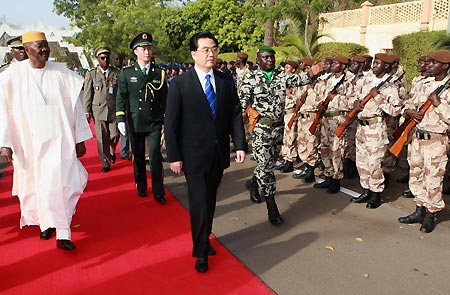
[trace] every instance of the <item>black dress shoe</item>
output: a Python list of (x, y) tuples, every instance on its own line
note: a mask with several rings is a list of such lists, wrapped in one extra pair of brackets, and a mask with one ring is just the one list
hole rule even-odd
[(138, 196), (143, 198), (146, 197), (147, 197), (147, 191), (138, 191)]
[(351, 199), (351, 202), (354, 203), (367, 203), (367, 202), (370, 198), (371, 191), (368, 189), (363, 189), (363, 193), (357, 197)]
[(206, 272), (208, 269), (208, 258), (206, 257), (199, 257), (196, 262), (195, 264), (195, 268), (197, 272), (202, 273)]
[(57, 240), (57, 248), (67, 251), (74, 250), (76, 249), (75, 245), (69, 240)]
[(111, 156), (111, 162), (113, 165), (116, 161), (116, 156), (117, 155), (113, 154)]
[(414, 198), (414, 196), (411, 191), (412, 190), (407, 189), (409, 190), (407, 190), (402, 193), (402, 197), (407, 198)]
[(47, 240), (51, 238), (53, 234), (56, 230), (55, 228), (49, 228), (45, 230), (40, 233), (40, 239), (43, 240)]
[(102, 167), (101, 171), (105, 173), (109, 172), (110, 171), (110, 167)]
[(159, 203), (162, 204), (166, 203), (166, 199), (165, 199), (164, 195), (161, 195), (158, 194), (154, 195), (154, 199)]
[(207, 252), (208, 256), (215, 256), (216, 254), (216, 253), (215, 249), (211, 246), (209, 246)]

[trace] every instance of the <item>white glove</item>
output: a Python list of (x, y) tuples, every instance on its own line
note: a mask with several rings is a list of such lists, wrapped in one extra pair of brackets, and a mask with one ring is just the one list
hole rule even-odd
[(125, 122), (119, 122), (118, 124), (118, 128), (120, 133), (122, 136), (126, 136), (126, 127)]

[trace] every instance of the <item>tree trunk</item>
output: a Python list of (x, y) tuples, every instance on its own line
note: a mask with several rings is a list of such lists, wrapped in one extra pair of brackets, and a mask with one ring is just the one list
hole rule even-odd
[(311, 49), (308, 38), (309, 28), (309, 10), (306, 15), (305, 26), (304, 39), (304, 43), (309, 57), (313, 57), (312, 54)]
[[(273, 46), (274, 44), (274, 20), (268, 20), (265, 25), (264, 45)], [(267, 0), (266, 7), (269, 8), (275, 5), (275, 0)]]

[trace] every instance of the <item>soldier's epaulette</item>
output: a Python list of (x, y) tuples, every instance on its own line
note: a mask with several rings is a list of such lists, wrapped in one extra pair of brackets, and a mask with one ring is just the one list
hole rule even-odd
[(165, 69), (161, 66), (157, 64), (153, 64), (151, 65), (158, 69), (165, 71)]
[(127, 69), (135, 66), (133, 65), (128, 65), (126, 66), (125, 66), (121, 69)]
[(8, 63), (1, 64), (0, 67), (1, 68), (10, 64), (10, 62), (6, 62)]

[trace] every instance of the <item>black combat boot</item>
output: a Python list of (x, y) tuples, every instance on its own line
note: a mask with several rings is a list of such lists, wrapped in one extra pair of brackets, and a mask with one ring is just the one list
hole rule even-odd
[(340, 190), (340, 179), (334, 179), (333, 177), (331, 184), (327, 189), (327, 193), (334, 194), (339, 192)]
[(315, 175), (314, 173), (315, 167), (310, 165), (306, 164), (307, 167), (306, 172), (304, 178), (304, 183), (311, 183), (315, 181)]
[(369, 200), (371, 192), (369, 189), (363, 189), (363, 193), (357, 197), (351, 199), (351, 202), (354, 203), (365, 203)]
[(423, 206), (416, 206), (416, 211), (409, 215), (405, 217), (401, 217), (397, 220), (401, 223), (411, 224), (416, 223), (422, 223), (424, 220), (426, 213), (426, 208)]
[(289, 173), (293, 171), (294, 169), (293, 164), (294, 163), (290, 161), (286, 161), (285, 165), (279, 170), (283, 173)]
[(288, 162), (287, 160), (284, 160), (281, 164), (277, 165), (276, 164), (274, 169), (277, 170), (282, 170), (283, 168)]
[(348, 162), (347, 173), (344, 173), (345, 178), (348, 179), (352, 179), (358, 177), (359, 175), (356, 164), (356, 162), (350, 159), (348, 159)]
[(366, 205), (366, 208), (370, 209), (374, 209), (378, 208), (381, 204), (381, 197), (379, 192), (371, 192), (370, 195), (369, 199)]
[(249, 190), (250, 196), (250, 200), (254, 203), (262, 203), (262, 200), (260, 196), (259, 189), (256, 177), (254, 175), (251, 180), (247, 181), (245, 184), (246, 188)]
[(314, 184), (314, 188), (329, 188), (330, 184), (331, 185), (333, 178), (331, 177), (326, 177), (324, 181), (323, 182)]
[(276, 226), (282, 224), (284, 221), (279, 212), (277, 205), (275, 201), (274, 195), (270, 195), (266, 197), (266, 204), (268, 212), (268, 219), (271, 224)]
[(436, 225), (436, 221), (437, 221), (436, 217), (436, 213), (431, 213), (427, 208), (426, 211), (425, 217), (422, 223), (422, 225), (420, 229), (421, 232), (425, 233), (429, 233), (433, 231)]
[(414, 196), (409, 188), (408, 190), (407, 190), (402, 193), (402, 197), (407, 198), (414, 198)]

